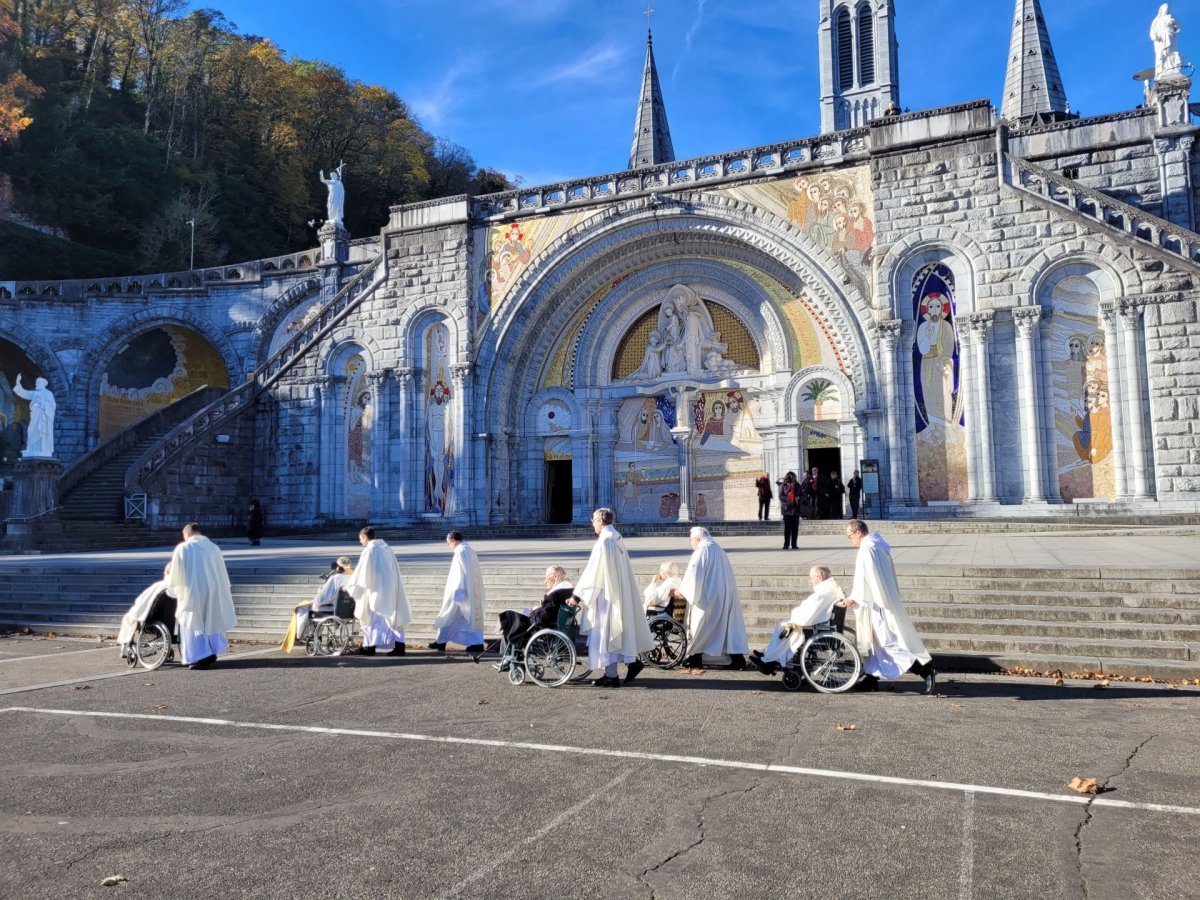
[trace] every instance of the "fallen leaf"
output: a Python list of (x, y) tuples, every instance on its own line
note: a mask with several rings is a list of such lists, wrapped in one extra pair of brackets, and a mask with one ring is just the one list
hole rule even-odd
[(111, 886), (115, 886), (128, 881), (126, 877), (122, 875), (114, 875), (105, 878), (101, 881), (100, 886), (110, 887)]
[(1096, 795), (1099, 791), (1099, 786), (1097, 782), (1094, 778), (1082, 779), (1077, 776), (1069, 782), (1068, 787), (1072, 790), (1078, 793)]
[(1053, 684), (1056, 686), (1060, 686), (1064, 685), (1064, 679), (1061, 677), (1059, 677), (1054, 680)]
[(758, 695), (764, 693), (760, 690), (755, 690), (751, 692), (753, 693), (751, 694)]
[(1110, 682), (1107, 678), (1096, 683), (1093, 688), (1097, 690), (1103, 689), (1108, 687)]
[(855, 731), (859, 728), (856, 724), (840, 723), (836, 723), (836, 730), (840, 732), (849, 731)]
[(484, 705), (488, 704), (489, 701), (485, 699), (479, 699), (477, 703), (477, 705)]
[(83, 685), (76, 685), (73, 690), (79, 691), (84, 690), (88, 690), (92, 689), (92, 685)]
[(154, 686), (155, 683), (153, 682), (148, 682), (144, 683), (144, 686)]
[(961, 709), (965, 708), (964, 704), (957, 703), (953, 703), (951, 704), (952, 708)]
[(156, 710), (163, 710), (168, 708), (166, 704), (159, 704), (152, 707)]
[(1013, 697), (1009, 698), (1010, 702), (1020, 702), (1022, 698)]
[(1165, 688), (1169, 691), (1173, 691), (1177, 690), (1177, 686), (1174, 684), (1168, 684)]

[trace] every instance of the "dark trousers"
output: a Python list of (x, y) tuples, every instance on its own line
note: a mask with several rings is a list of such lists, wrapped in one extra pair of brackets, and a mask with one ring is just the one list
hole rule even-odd
[(784, 533), (784, 548), (796, 548), (796, 544), (799, 527), (799, 515), (783, 515)]
[(849, 501), (851, 509), (851, 518), (856, 519), (860, 518), (859, 508), (860, 506), (860, 498), (858, 494), (852, 493), (849, 496)]
[(501, 613), (499, 617), (502, 634), (509, 645), (521, 643), (523, 637), (530, 629), (533, 621), (527, 616), (518, 612), (509, 610)]
[(766, 521), (769, 517), (769, 513), (771, 502), (771, 498), (760, 498), (759, 502), (758, 515), (759, 520)]

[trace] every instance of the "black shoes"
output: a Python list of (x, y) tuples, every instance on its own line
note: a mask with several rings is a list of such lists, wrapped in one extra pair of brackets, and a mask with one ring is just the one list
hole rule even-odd
[(446, 644), (444, 643), (432, 642), (428, 645), (428, 649), (433, 650), (437, 652), (444, 652), (446, 648)]
[(633, 662), (628, 664), (624, 683), (627, 685), (636, 679), (645, 667), (643, 663), (638, 659)]
[(703, 667), (703, 654), (693, 654), (684, 661), (685, 668), (702, 669)]
[(366, 656), (376, 656), (376, 648), (373, 646), (363, 646), (358, 651), (359, 655)]
[(406, 645), (403, 643), (397, 643), (393, 649), (387, 653), (388, 656), (392, 656), (401, 657), (406, 655)]
[(778, 663), (773, 661), (769, 662), (764, 661), (760, 655), (752, 658), (754, 664), (763, 675), (772, 676), (777, 673), (780, 667)]
[(879, 682), (877, 677), (869, 674), (865, 674), (856, 687), (856, 690), (866, 692), (875, 692), (879, 690)]
[(484, 652), (484, 644), (473, 644), (465, 647), (465, 652), (472, 654), (480, 654)]
[(931, 663), (926, 665), (923, 676), (924, 686), (923, 693), (926, 695), (932, 695), (935, 691), (937, 673)]
[(592, 686), (601, 687), (609, 687), (616, 688), (622, 686), (619, 677), (614, 677), (604, 676), (591, 682)]
[(736, 671), (744, 671), (748, 668), (745, 656), (742, 654), (730, 654), (730, 661), (729, 670)]
[(189, 665), (189, 669), (194, 670), (201, 670), (210, 668), (217, 661), (217, 657), (215, 654), (211, 654)]

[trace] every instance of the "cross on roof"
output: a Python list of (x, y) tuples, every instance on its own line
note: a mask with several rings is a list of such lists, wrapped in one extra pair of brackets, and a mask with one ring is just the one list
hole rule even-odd
[(651, 5), (651, 0), (647, 0), (646, 10), (645, 10), (644, 14), (647, 18), (648, 33), (651, 29), (652, 17), (655, 11)]

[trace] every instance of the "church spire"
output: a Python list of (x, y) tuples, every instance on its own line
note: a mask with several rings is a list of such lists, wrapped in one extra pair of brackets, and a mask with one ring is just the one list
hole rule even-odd
[(1039, 0), (1017, 0), (1001, 112), (1001, 118), (1014, 122), (1031, 121), (1055, 121), (1069, 117), (1069, 107)]
[(629, 169), (673, 161), (675, 157), (652, 47), (652, 36), (648, 28), (646, 58), (629, 162)]

